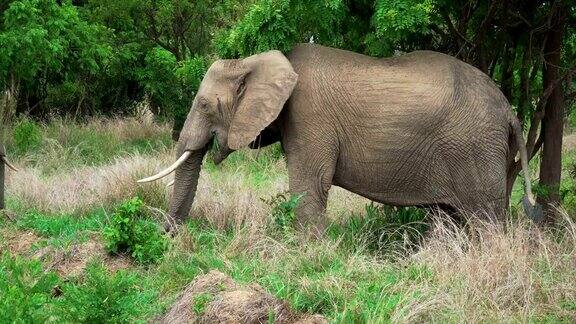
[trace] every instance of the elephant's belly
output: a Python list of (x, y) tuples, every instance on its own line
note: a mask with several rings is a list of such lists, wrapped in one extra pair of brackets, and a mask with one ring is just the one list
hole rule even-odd
[(399, 206), (425, 205), (443, 202), (448, 203), (451, 199), (451, 190), (449, 190), (449, 184), (430, 174), (430, 170), (435, 170), (436, 175), (442, 171), (442, 167), (436, 164), (433, 156), (428, 159), (401, 158), (401, 152), (382, 152), (378, 158), (368, 158), (360, 159), (363, 155), (359, 153), (349, 155), (345, 162), (340, 158), (333, 180), (333, 184), (377, 202)]
[(387, 186), (386, 185), (384, 180), (376, 186), (373, 184), (361, 184), (351, 179), (343, 179), (339, 177), (334, 180), (334, 185), (341, 187), (376, 202), (397, 206), (410, 206), (431, 204), (430, 199), (426, 199), (428, 195), (416, 195), (412, 192), (407, 192), (403, 190), (395, 190)]

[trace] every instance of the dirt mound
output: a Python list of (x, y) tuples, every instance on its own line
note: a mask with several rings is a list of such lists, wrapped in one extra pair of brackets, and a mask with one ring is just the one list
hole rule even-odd
[(327, 323), (326, 319), (320, 315), (304, 316), (291, 310), (287, 304), (268, 293), (257, 284), (247, 285), (240, 285), (236, 283), (229, 277), (218, 271), (212, 271), (207, 274), (198, 277), (184, 290), (170, 310), (159, 322), (165, 323), (283, 323), (314, 324)]

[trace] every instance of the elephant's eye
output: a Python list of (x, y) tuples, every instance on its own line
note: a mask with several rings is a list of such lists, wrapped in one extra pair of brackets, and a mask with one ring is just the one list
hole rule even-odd
[(217, 97), (217, 106), (216, 104), (218, 111), (219, 115), (221, 116), (223, 115), (222, 108), (222, 104), (219, 97)]
[(243, 94), (246, 88), (245, 79), (245, 77), (244, 77), (240, 79), (238, 86), (237, 93), (238, 97), (242, 97)]
[(200, 110), (203, 111), (208, 111), (209, 109), (209, 104), (207, 100), (203, 98), (202, 97), (199, 101), (198, 105)]

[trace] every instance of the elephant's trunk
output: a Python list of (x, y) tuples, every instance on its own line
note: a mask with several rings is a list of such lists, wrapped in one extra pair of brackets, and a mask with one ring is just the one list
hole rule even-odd
[(171, 230), (174, 225), (183, 223), (188, 215), (195, 197), (201, 166), (203, 158), (207, 151), (207, 147), (199, 150), (189, 151), (191, 154), (176, 170), (174, 184), (173, 195), (170, 204), (169, 210), (170, 222), (167, 226), (167, 230)]

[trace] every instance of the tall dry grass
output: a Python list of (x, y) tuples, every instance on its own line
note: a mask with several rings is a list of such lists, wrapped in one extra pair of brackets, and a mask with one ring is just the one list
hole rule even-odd
[[(148, 119), (132, 118), (121, 119), (117, 118), (109, 119), (97, 118), (80, 125), (63, 119), (55, 120), (43, 128), (43, 135), (46, 139), (41, 154), (41, 164), (29, 163), (26, 156), (17, 161), (21, 171), (16, 174), (10, 172), (7, 176), (7, 185), (10, 196), (17, 200), (27, 208), (33, 208), (52, 213), (78, 213), (98, 207), (110, 205), (140, 194), (150, 206), (166, 209), (171, 188), (164, 188), (171, 177), (150, 184), (137, 184), (135, 180), (159, 171), (173, 162), (174, 156), (173, 150), (167, 147), (147, 154), (132, 154), (112, 159), (108, 164), (99, 166), (81, 165), (71, 169), (67, 168), (46, 171), (46, 165), (66, 165), (72, 156), (80, 154), (70, 142), (76, 143), (79, 126), (85, 132), (97, 134), (112, 134), (117, 141), (129, 142), (135, 139), (154, 138), (163, 133), (170, 133), (170, 128), (166, 125), (158, 125)], [(213, 172), (202, 170), (192, 214), (205, 218), (219, 228), (228, 227), (238, 228), (248, 223), (265, 224), (270, 208), (261, 200), (288, 190), (285, 160), (272, 161), (265, 166), (265, 173), (270, 176), (264, 187), (255, 185), (246, 180), (246, 175), (251, 172), (247, 165), (256, 163), (257, 155), (266, 153), (247, 150), (237, 153), (245, 156), (246, 163), (239, 165), (229, 165), (225, 162)], [(328, 209), (330, 215), (338, 215), (340, 211), (346, 208), (361, 211), (367, 200), (339, 188), (333, 188)], [(102, 146), (107, 143), (95, 143)]]
[[(565, 214), (561, 225), (552, 230), (539, 228), (524, 218), (512, 220), (505, 226), (483, 221), (475, 221), (464, 227), (454, 223), (447, 215), (433, 215), (430, 231), (418, 248), (402, 253), (391, 251), (383, 257), (359, 252), (347, 252), (349, 247), (342, 246), (342, 242), (328, 238), (312, 240), (308, 236), (298, 235), (286, 241), (271, 236), (260, 228), (244, 227), (237, 230), (232, 240), (221, 247), (221, 258), (227, 260), (248, 255), (264, 263), (260, 272), (281, 274), (287, 287), (294, 285), (308, 298), (326, 299), (326, 295), (333, 296), (335, 305), (342, 312), (358, 308), (358, 300), (366, 286), (384, 279), (379, 273), (398, 272), (398, 281), (385, 284), (379, 299), (362, 301), (370, 311), (363, 315), (369, 323), (459, 322), (483, 323), (576, 322), (576, 224)], [(194, 251), (203, 248), (191, 243), (188, 231), (176, 240), (179, 249), (177, 255), (181, 257), (182, 250)], [(339, 267), (333, 270), (326, 270), (326, 260), (338, 260)], [(303, 266), (318, 266), (319, 276), (303, 271)], [(392, 296), (402, 296), (391, 311), (389, 304)], [(350, 301), (339, 301), (340, 296), (348, 296)], [(358, 238), (358, 244), (362, 244), (362, 238)]]
[(514, 322), (576, 320), (576, 224), (565, 213), (561, 225), (554, 230), (539, 228), (524, 218), (511, 221), (506, 227), (476, 220), (465, 229), (443, 218), (435, 217), (431, 231), (419, 251), (399, 262), (428, 267), (433, 274), (431, 280), (417, 285), (406, 285), (407, 295), (416, 294), (421, 296), (406, 302), (403, 307), (396, 311), (394, 319), (403, 322), (452, 319), (457, 321), (464, 319), (468, 322)]
[(156, 156), (133, 156), (116, 159), (112, 164), (99, 167), (84, 167), (75, 169), (69, 172), (45, 176), (38, 168), (23, 168), (16, 174), (11, 172), (7, 179), (8, 194), (11, 198), (15, 199), (26, 208), (31, 208), (50, 213), (81, 213), (98, 207), (109, 206), (137, 195), (142, 195), (150, 203), (156, 207), (163, 207), (166, 200), (165, 196), (166, 192), (165, 185), (166, 181), (153, 183), (144, 188), (137, 185), (136, 180), (148, 174), (159, 170), (170, 161), (168, 154), (160, 154)]

